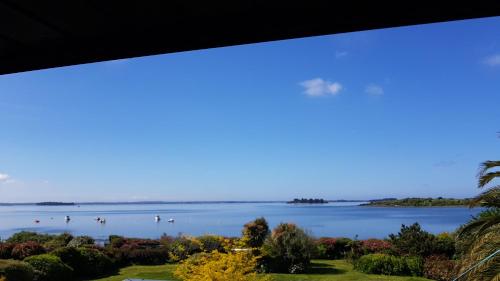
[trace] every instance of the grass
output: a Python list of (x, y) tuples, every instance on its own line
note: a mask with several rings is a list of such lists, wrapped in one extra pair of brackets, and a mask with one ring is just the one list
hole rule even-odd
[[(314, 260), (310, 272), (303, 274), (270, 274), (273, 281), (306, 281), (310, 280), (319, 281), (349, 281), (353, 280), (404, 281), (425, 281), (429, 279), (417, 277), (412, 277), (390, 276), (365, 274), (353, 270), (351, 264), (343, 260)], [(168, 280), (177, 280), (172, 274), (175, 268), (173, 264), (153, 266), (131, 266), (121, 269), (117, 275), (95, 280), (93, 281), (121, 281), (127, 278), (134, 278)]]
[(341, 281), (362, 280), (397, 281), (425, 281), (429, 279), (418, 277), (410, 277), (394, 276), (376, 275), (366, 274), (359, 272), (353, 270), (352, 265), (344, 260), (314, 260), (310, 270), (304, 274), (271, 274), (273, 281), (294, 281), (292, 280), (301, 281), (306, 281), (310, 280), (319, 281)]
[(170, 280), (179, 280), (174, 278), (173, 274), (176, 264), (165, 264), (167, 265), (144, 266), (140, 266), (136, 265), (127, 267), (120, 269), (117, 275), (99, 279), (95, 279), (94, 281), (122, 281), (127, 278), (147, 279)]

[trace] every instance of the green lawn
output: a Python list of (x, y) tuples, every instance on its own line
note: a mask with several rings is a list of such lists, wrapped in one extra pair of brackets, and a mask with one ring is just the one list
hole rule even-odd
[(131, 266), (120, 269), (119, 273), (116, 275), (100, 279), (96, 279), (95, 281), (121, 281), (127, 278), (149, 279), (168, 280), (179, 280), (173, 277), (173, 272), (175, 268), (175, 264), (165, 264), (167, 265), (149, 266)]
[[(271, 274), (273, 281), (286, 281), (290, 280), (303, 281), (311, 280), (324, 281), (340, 281), (363, 280), (396, 281), (424, 281), (429, 279), (414, 277), (408, 277), (373, 275), (364, 274), (353, 270), (350, 264), (343, 260), (315, 260), (311, 269), (307, 274)], [(121, 269), (117, 275), (105, 278), (94, 280), (95, 281), (121, 281), (127, 278), (160, 279), (167, 280), (178, 280), (173, 277), (172, 273), (176, 265), (167, 264), (158, 266), (132, 266)]]
[(314, 260), (309, 273), (303, 274), (271, 274), (273, 277), (273, 281), (286, 281), (290, 280), (303, 281), (311, 280), (324, 281), (340, 281), (363, 280), (402, 281), (424, 281), (429, 279), (417, 277), (403, 277), (395, 276), (373, 275), (361, 273), (353, 270), (352, 265), (344, 260)]

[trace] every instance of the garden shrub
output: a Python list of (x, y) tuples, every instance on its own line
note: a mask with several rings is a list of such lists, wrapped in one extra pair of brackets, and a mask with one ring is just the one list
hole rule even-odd
[(423, 274), (423, 262), (421, 257), (403, 257), (404, 260), (406, 265), (406, 274), (412, 276), (422, 276)]
[(7, 242), (12, 243), (18, 244), (19, 243), (23, 243), (31, 241), (37, 242), (41, 244), (42, 244), (51, 240), (54, 238), (54, 235), (45, 234), (41, 234), (34, 232), (22, 231), (12, 235), (8, 240), (7, 238)]
[(373, 274), (396, 275), (404, 275), (404, 268), (405, 270), (404, 262), (402, 258), (390, 255), (382, 254), (369, 254), (361, 257), (356, 261), (355, 265), (355, 269), (365, 273)]
[(270, 230), (267, 221), (262, 217), (254, 220), (244, 225), (242, 232), (242, 239), (245, 244), (249, 247), (257, 248), (262, 246), (266, 238), (270, 234)]
[(428, 256), (433, 253), (436, 249), (436, 240), (435, 236), (421, 229), (420, 225), (417, 223), (412, 224), (414, 225), (408, 226), (402, 225), (400, 232), (396, 235), (391, 233), (389, 236), (391, 244), (394, 246), (394, 250), (400, 255), (411, 256), (417, 256), (424, 257)]
[(11, 256), (15, 259), (22, 260), (25, 258), (30, 256), (42, 254), (46, 252), (44, 247), (37, 242), (31, 241), (30, 241), (22, 243), (16, 244), (12, 250)]
[(424, 262), (423, 269), (423, 276), (429, 279), (441, 281), (453, 280), (451, 279), (456, 276), (457, 272), (456, 265), (456, 261), (451, 260), (444, 256), (433, 255), (426, 258)]
[(265, 270), (273, 272), (279, 272), (298, 273), (303, 271), (309, 266), (310, 260), (314, 252), (314, 242), (310, 236), (303, 230), (294, 224), (286, 223), (282, 223), (275, 228), (270, 236), (266, 240), (262, 248), (263, 260), (262, 258), (263, 264)]
[(387, 241), (378, 239), (368, 239), (366, 240), (362, 240), (361, 243), (362, 250), (364, 254), (379, 253), (388, 253), (392, 247), (391, 243)]
[(394, 275), (401, 275), (422, 276), (422, 263), (420, 258), (416, 257), (399, 257), (391, 255), (385, 254), (369, 254), (360, 257), (355, 263), (354, 266), (355, 269), (365, 273), (373, 274)]
[(11, 243), (0, 243), (0, 259), (8, 259), (12, 258), (12, 251), (15, 245)]
[(98, 249), (90, 248), (77, 248), (82, 258), (82, 262), (79, 266), (79, 272), (82, 272), (82, 276), (91, 277), (99, 276), (111, 271), (114, 267), (112, 260), (106, 255)]
[(174, 274), (182, 280), (187, 281), (215, 280), (220, 281), (265, 281), (269, 280), (269, 276), (258, 275), (255, 270), (257, 263), (257, 258), (248, 253), (241, 252), (235, 253), (222, 253), (215, 251), (211, 253), (199, 253), (192, 256), (180, 264), (176, 269)]
[(201, 250), (209, 253), (213, 251), (224, 252), (225, 252), (224, 245), (224, 238), (219, 236), (211, 235), (204, 235), (202, 236), (196, 237), (200, 244)]
[(133, 264), (146, 265), (154, 265), (165, 264), (169, 258), (169, 254), (167, 249), (162, 247), (163, 248), (154, 248), (140, 249), (136, 249), (126, 252), (124, 256), (128, 262)]
[(78, 237), (74, 237), (67, 245), (69, 247), (76, 247), (91, 246), (95, 245), (95, 241), (92, 237), (88, 236), (76, 236)]
[(362, 256), (364, 255), (363, 244), (362, 246), (362, 241), (358, 240), (356, 235), (356, 238), (350, 241), (348, 245), (349, 249), (349, 252), (346, 253), (345, 258), (352, 263), (353, 263)]
[(114, 268), (117, 268), (129, 265), (130, 263), (128, 259), (128, 252), (129, 251), (118, 248), (106, 247), (104, 251), (105, 255), (108, 256)]
[(113, 248), (119, 248), (123, 245), (124, 245), (126, 240), (125, 239), (123, 236), (114, 235), (110, 235), (108, 241), (109, 239), (109, 246)]
[(52, 237), (52, 239), (44, 243), (43, 244), (44, 248), (45, 248), (49, 251), (51, 251), (61, 247), (65, 247), (74, 237), (71, 234), (67, 233), (62, 233), (64, 234), (57, 235)]
[(172, 261), (179, 261), (184, 260), (193, 254), (201, 252), (201, 247), (200, 242), (195, 239), (190, 237), (182, 236), (176, 238), (172, 241), (168, 247), (170, 255)]
[(121, 239), (117, 238), (116, 238), (112, 241), (115, 241), (110, 245), (112, 246), (114, 245), (122, 249), (126, 249), (130, 250), (137, 249), (143, 249), (156, 248), (160, 246), (160, 242), (157, 240), (148, 239), (126, 238)]
[(59, 257), (49, 254), (44, 254), (40, 255), (32, 256), (26, 258), (24, 261), (28, 263), (35, 269), (34, 274), (34, 281), (66, 281), (71, 280), (72, 276), (73, 269), (61, 261)]
[(456, 250), (454, 237), (450, 234), (446, 232), (437, 235), (435, 243), (436, 243), (434, 250), (432, 252), (433, 255), (443, 255), (449, 258), (452, 258), (455, 254)]
[(32, 281), (34, 277), (34, 272), (33, 267), (29, 264), (25, 262), (14, 260), (0, 260), (0, 280), (11, 281)]
[(315, 257), (317, 258), (324, 259), (335, 259), (336, 246), (335, 248), (336, 238), (331, 238), (323, 237), (316, 240), (316, 253)]
[(74, 275), (79, 276), (83, 276), (86, 274), (85, 273), (82, 269), (82, 265), (85, 261), (79, 249), (72, 247), (63, 247), (57, 249), (50, 253), (60, 258), (64, 263), (71, 267), (74, 271)]

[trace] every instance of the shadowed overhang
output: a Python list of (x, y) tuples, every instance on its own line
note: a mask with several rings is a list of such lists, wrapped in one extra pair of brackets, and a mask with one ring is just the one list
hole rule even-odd
[(500, 15), (500, 1), (445, 2), (441, 1), (400, 1), (393, 3), (386, 1), (319, 1), (315, 0), (301, 1), (256, 0), (210, 1), (175, 0), (151, 1), (59, 0), (50, 1), (30, 0), (0, 0), (0, 74), (10, 73), (100, 61), (208, 48), (329, 34), (362, 30)]

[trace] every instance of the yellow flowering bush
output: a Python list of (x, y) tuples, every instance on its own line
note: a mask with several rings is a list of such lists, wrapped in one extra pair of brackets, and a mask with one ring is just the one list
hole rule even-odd
[(187, 281), (270, 281), (269, 277), (257, 274), (255, 270), (257, 262), (257, 257), (245, 252), (227, 253), (221, 253), (217, 251), (214, 251), (210, 253), (201, 253), (192, 256), (180, 264), (175, 271), (175, 275), (182, 280)]

